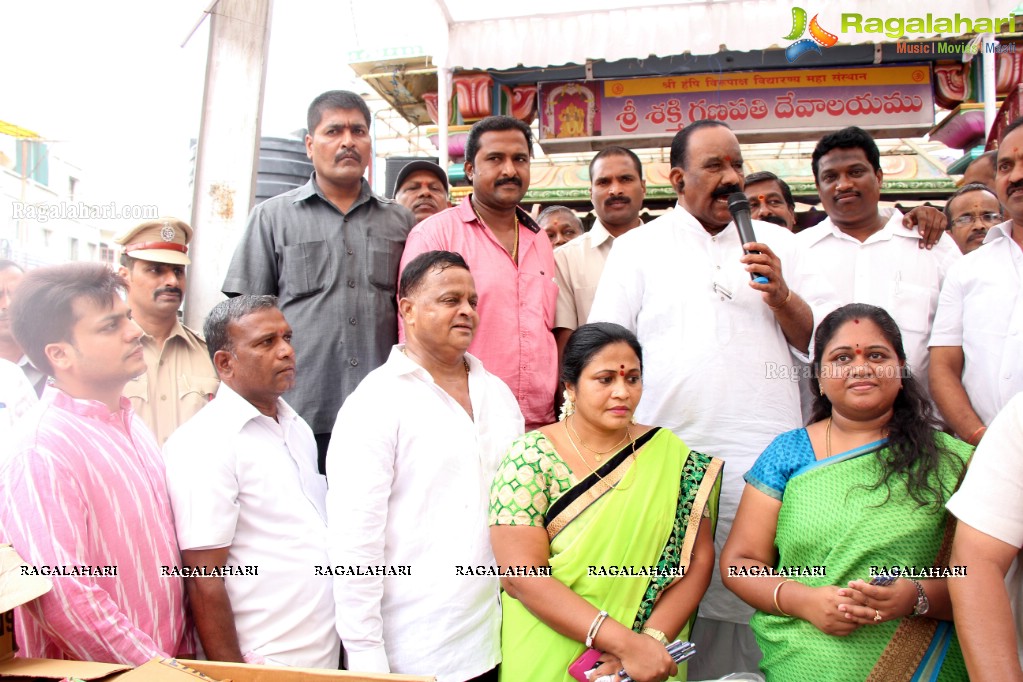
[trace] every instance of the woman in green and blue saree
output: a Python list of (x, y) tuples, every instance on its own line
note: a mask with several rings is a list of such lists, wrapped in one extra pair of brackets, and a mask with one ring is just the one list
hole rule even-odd
[(513, 443), (501, 464), (491, 490), (491, 536), (495, 556), (502, 569), (527, 567), (544, 576), (503, 576), (502, 664), (499, 677), (505, 682), (572, 682), (567, 668), (590, 647), (602, 652), (590, 680), (608, 678), (623, 670), (638, 682), (659, 682), (681, 674), (664, 648), (667, 642), (686, 635), (685, 629), (709, 583), (715, 557), (710, 515), (722, 462), (692, 451), (669, 430), (633, 423), (633, 413), (642, 393), (642, 353), (635, 335), (617, 324), (586, 324), (574, 331), (564, 350), (561, 375), (568, 401), (561, 421), (526, 434)]
[[(745, 476), (747, 484), (729, 537), (722, 553), (720, 569), (725, 585), (758, 611), (750, 622), (764, 655), (761, 665), (769, 680), (804, 680), (846, 682), (852, 680), (968, 680), (954, 629), (946, 580), (957, 572), (947, 566), (952, 531), (944, 505), (957, 485), (973, 448), (935, 429), (936, 419), (926, 394), (908, 369), (899, 329), (886, 310), (873, 306), (852, 303), (833, 312), (822, 321), (815, 334), (812, 384), (817, 393), (810, 425), (778, 436)], [(903, 576), (885, 585), (896, 572)]]

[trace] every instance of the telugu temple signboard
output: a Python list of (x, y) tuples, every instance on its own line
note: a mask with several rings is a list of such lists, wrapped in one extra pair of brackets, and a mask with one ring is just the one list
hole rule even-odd
[(611, 80), (540, 83), (540, 142), (556, 151), (600, 147), (609, 144), (651, 141), (663, 144), (681, 128), (696, 120), (708, 118), (724, 121), (745, 141), (815, 139), (825, 132), (855, 124), (870, 131), (907, 135), (924, 134), (934, 123), (934, 105), (930, 65), (908, 65), (696, 74)]

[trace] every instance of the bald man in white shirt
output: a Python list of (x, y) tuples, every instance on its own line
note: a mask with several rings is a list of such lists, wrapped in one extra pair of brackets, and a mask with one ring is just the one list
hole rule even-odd
[(524, 431), (523, 418), (511, 390), (467, 351), (479, 321), (476, 290), (467, 265), (460, 255), (445, 251), (427, 251), (408, 262), (399, 285), (399, 310), (404, 324), (406, 344), (394, 346), (386, 363), (365, 379), (339, 410), (327, 457), (329, 552), (335, 576), (336, 625), (345, 647), (348, 670), (437, 676), (438, 682), (494, 681), (500, 657), (499, 577), (474, 575), (467, 568), (495, 565), (487, 523), (490, 485), (505, 449)]

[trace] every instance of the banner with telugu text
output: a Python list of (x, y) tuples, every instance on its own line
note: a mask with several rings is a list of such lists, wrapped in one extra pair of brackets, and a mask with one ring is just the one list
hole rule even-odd
[(933, 89), (929, 64), (902, 66), (875, 66), (718, 73), (571, 82), (540, 83), (539, 99), (541, 140), (599, 137), (671, 135), (695, 120), (709, 118), (723, 121), (738, 132), (763, 133), (791, 131), (795, 128), (832, 130), (855, 124), (867, 130), (932, 125), (934, 116)]

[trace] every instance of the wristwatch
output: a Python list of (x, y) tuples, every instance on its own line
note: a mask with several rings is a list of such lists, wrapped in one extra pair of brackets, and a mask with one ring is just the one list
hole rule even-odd
[(930, 604), (925, 592), (920, 582), (914, 579), (909, 579), (915, 587), (917, 592), (917, 600), (911, 615), (914, 616), (924, 616), (929, 610)]
[(648, 627), (642, 629), (641, 633), (649, 636), (660, 642), (662, 644), (666, 646), (669, 642), (667, 636), (661, 631)]

